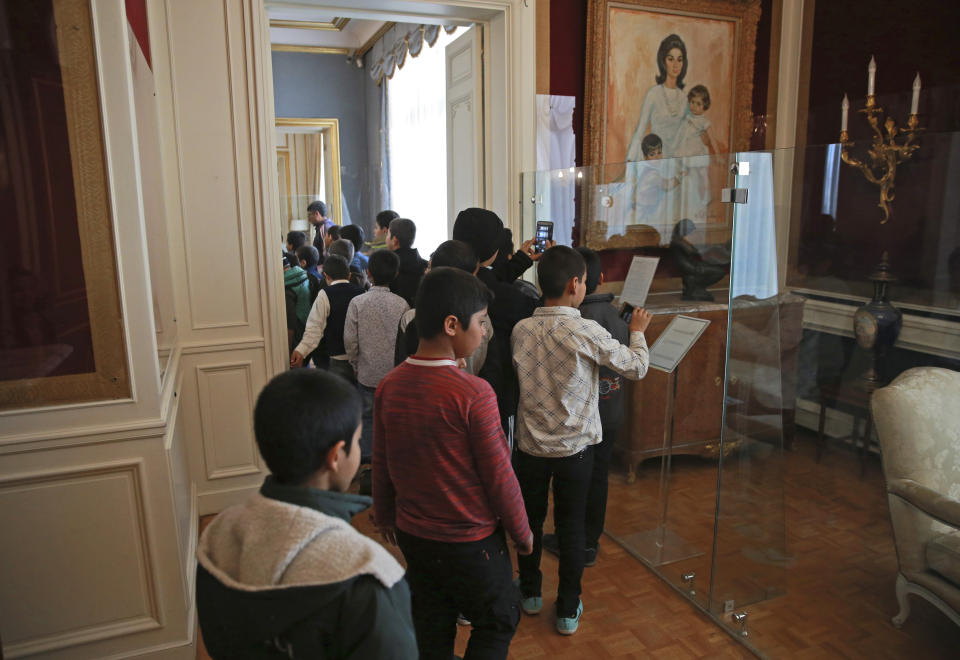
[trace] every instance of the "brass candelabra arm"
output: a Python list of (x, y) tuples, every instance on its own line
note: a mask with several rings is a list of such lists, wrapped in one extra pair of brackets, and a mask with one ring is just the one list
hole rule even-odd
[[(854, 143), (846, 130), (842, 130), (840, 138), (842, 161), (860, 170), (868, 181), (880, 187), (880, 199), (878, 206), (882, 212), (881, 224), (885, 224), (889, 219), (891, 211), (890, 206), (895, 197), (895, 179), (897, 165), (910, 159), (919, 146), (914, 141), (918, 133), (924, 129), (918, 127), (918, 120), (915, 114), (910, 115), (907, 128), (898, 129), (893, 119), (887, 116), (881, 132), (879, 120), (883, 113), (883, 108), (877, 105), (874, 96), (868, 96), (866, 106), (859, 111), (864, 114), (874, 133), (872, 143), (867, 152), (868, 160), (863, 160), (851, 154)], [(903, 139), (902, 144), (898, 144), (897, 139), (901, 135)]]

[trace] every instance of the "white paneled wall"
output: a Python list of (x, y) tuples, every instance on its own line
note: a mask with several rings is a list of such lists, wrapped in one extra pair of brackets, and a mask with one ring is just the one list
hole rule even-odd
[(265, 26), (261, 3), (238, 0), (207, 0), (190, 3), (168, 1), (149, 4), (150, 15), (170, 240), (176, 296), (184, 420), (188, 461), (201, 513), (216, 512), (246, 496), (262, 482), (264, 472), (252, 435), (252, 414), (256, 396), (267, 380), (285, 366), (285, 320), (282, 306), (281, 224), (259, 171), (264, 170), (275, 187), (272, 114), (257, 81), (270, 80), (263, 63)]
[[(194, 580), (198, 514), (237, 502), (262, 483), (263, 469), (253, 438), (251, 420), (255, 397), (268, 378), (285, 365), (280, 223), (264, 210), (275, 195), (259, 174), (263, 166), (273, 173), (272, 96), (262, 83), (270, 80), (263, 2), (240, 0), (165, 1), (147, 2), (153, 70), (149, 70), (128, 28), (123, 0), (91, 2), (126, 344), (133, 391), (130, 400), (0, 413), (0, 627), (4, 657), (85, 658), (128, 657), (195, 658)], [(157, 344), (170, 358), (162, 374), (157, 359)]]

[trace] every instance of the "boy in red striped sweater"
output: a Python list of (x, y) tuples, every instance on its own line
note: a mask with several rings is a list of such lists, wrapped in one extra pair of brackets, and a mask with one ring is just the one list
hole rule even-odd
[(451, 268), (434, 268), (422, 281), (415, 301), (420, 340), (418, 351), (384, 377), (376, 391), (374, 410), (373, 486), (375, 523), (387, 541), (399, 545), (407, 563), (407, 578), (411, 588), (413, 616), (421, 659), (452, 658), (458, 612), (474, 625), (465, 657), (505, 658), (520, 616), (520, 594), (512, 579), (513, 571), (504, 531), (516, 542), (518, 554), (530, 554), (533, 540), (499, 416), (495, 394), (487, 382), (458, 368), (456, 360), (473, 354), (485, 333), (480, 320), (487, 310), (488, 292), (484, 285), (468, 273)]

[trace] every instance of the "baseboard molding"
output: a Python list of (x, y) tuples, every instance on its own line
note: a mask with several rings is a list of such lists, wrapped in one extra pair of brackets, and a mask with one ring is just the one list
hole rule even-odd
[(259, 491), (260, 484), (224, 490), (212, 491), (198, 494), (198, 515), (203, 516), (218, 513), (230, 506), (243, 502), (250, 496)]
[[(836, 439), (850, 436), (853, 430), (854, 416), (831, 408), (827, 408), (824, 430), (825, 436)], [(817, 433), (819, 426), (819, 416), (821, 406), (819, 402), (802, 399), (796, 399), (796, 424)]]
[[(195, 660), (197, 656), (195, 628), (191, 623), (189, 630), (189, 640), (172, 642), (134, 651), (130, 651), (106, 657), (102, 660), (124, 660), (128, 658), (142, 658), (148, 660)], [(194, 613), (190, 612), (191, 619), (195, 618)]]

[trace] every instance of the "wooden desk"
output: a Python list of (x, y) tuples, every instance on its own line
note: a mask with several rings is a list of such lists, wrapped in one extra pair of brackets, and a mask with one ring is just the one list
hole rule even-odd
[[(762, 301), (739, 301), (734, 313), (734, 343), (731, 347), (728, 396), (746, 402), (749, 409), (779, 415), (781, 420), (774, 429), (779, 440), (781, 428), (785, 447), (791, 446), (794, 431), (796, 363), (801, 334), (804, 298), (789, 293), (773, 303)], [(711, 323), (679, 366), (674, 416), (674, 454), (691, 454), (714, 458), (719, 457), (723, 406), (728, 314), (727, 303), (682, 301), (679, 295), (651, 295), (646, 303), (654, 317), (645, 335), (650, 346), (676, 314), (710, 319)], [(628, 416), (617, 451), (628, 467), (628, 481), (634, 480), (637, 465), (644, 460), (662, 455), (665, 424), (666, 390), (669, 374), (650, 369), (645, 379), (628, 384)], [(772, 381), (764, 391), (762, 380), (772, 380), (773, 374), (780, 379), (779, 387)], [(723, 451), (732, 451), (735, 443), (728, 443)]]

